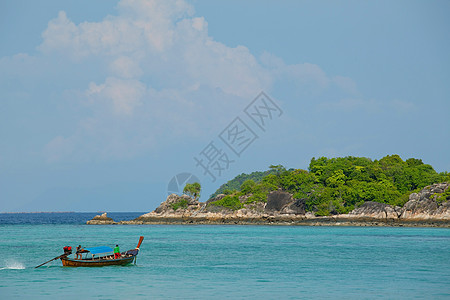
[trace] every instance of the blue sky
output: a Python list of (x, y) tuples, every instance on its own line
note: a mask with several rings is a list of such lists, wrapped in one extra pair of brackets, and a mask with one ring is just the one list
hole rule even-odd
[[(192, 1), (1, 1), (0, 6), (0, 142), (0, 211), (152, 211), (167, 197), (167, 186), (172, 177), (183, 172), (193, 173), (203, 184), (203, 201), (223, 183), (241, 173), (267, 169), (271, 163), (306, 169), (312, 157), (363, 156), (378, 159), (389, 154), (398, 154), (404, 159), (414, 157), (432, 165), (437, 171), (450, 171), (450, 83), (450, 41), (448, 37), (450, 5), (447, 1)], [(258, 136), (238, 157), (219, 137), (237, 116)], [(243, 111), (262, 90), (281, 108), (262, 130)], [(211, 143), (232, 162), (214, 180), (194, 162)]]

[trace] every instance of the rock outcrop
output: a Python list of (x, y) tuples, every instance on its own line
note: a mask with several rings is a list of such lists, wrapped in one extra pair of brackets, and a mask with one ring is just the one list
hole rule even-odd
[(450, 199), (445, 199), (442, 203), (438, 203), (438, 197), (440, 196), (449, 188), (450, 184), (448, 183), (441, 183), (428, 186), (423, 189), (418, 193), (412, 193), (409, 198), (409, 200), (404, 206), (401, 213), (400, 218), (405, 219), (433, 219), (450, 220)]
[(179, 215), (183, 215), (187, 213), (194, 212), (200, 208), (201, 203), (194, 199), (186, 195), (180, 195), (172, 194), (167, 197), (166, 201), (163, 202), (156, 208), (154, 212), (161, 215), (170, 215), (174, 214)]
[(348, 215), (362, 218), (367, 217), (371, 218), (380, 219), (398, 219), (400, 215), (400, 207), (393, 207), (390, 205), (382, 203), (369, 201), (364, 203), (364, 204), (350, 212)]
[(392, 207), (391, 205), (375, 202), (367, 202), (355, 209), (346, 216), (351, 217), (381, 219), (388, 219), (404, 221), (450, 221), (450, 199), (445, 199), (438, 202), (438, 198), (443, 196), (441, 195), (450, 188), (450, 183), (440, 183), (426, 187), (417, 193), (412, 193), (409, 197), (409, 199), (402, 208), (398, 207)]
[(305, 199), (293, 199), (293, 196), (289, 193), (278, 190), (279, 191), (274, 191), (268, 194), (267, 203), (265, 207), (265, 211), (269, 213), (278, 213), (288, 215), (305, 215), (306, 211)]
[(280, 190), (269, 193), (266, 202), (256, 202), (248, 201), (251, 195), (242, 196), (238, 198), (242, 208), (234, 210), (226, 207), (219, 206), (214, 203), (226, 197), (222, 194), (203, 203), (186, 195), (179, 196), (173, 193), (153, 211), (130, 221), (115, 222), (104, 214), (96, 217), (87, 224), (268, 224), (317, 225), (370, 226), (437, 226), (450, 227), (450, 199), (442, 198), (444, 194), (450, 187), (450, 183), (440, 183), (426, 187), (418, 193), (412, 193), (407, 203), (401, 208), (378, 202), (366, 202), (349, 213), (324, 217), (315, 216), (312, 212), (306, 212), (306, 199), (294, 199), (292, 195)]
[(106, 212), (100, 215), (96, 215), (92, 220), (87, 221), (87, 224), (90, 225), (107, 225), (118, 224), (112, 218), (108, 217)]

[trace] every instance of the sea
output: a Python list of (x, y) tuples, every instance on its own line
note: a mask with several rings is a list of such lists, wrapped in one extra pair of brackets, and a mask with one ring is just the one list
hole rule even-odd
[[(13, 214), (0, 214), (0, 299), (450, 299), (450, 229), (442, 228), (288, 226), (198, 225), (85, 225), (96, 213), (29, 213)], [(140, 235), (145, 236), (135, 265), (92, 268), (77, 268), (63, 267), (58, 259), (36, 269), (35, 266), (62, 254), (64, 245), (75, 247), (80, 244), (84, 247), (119, 245), (122, 251), (135, 248)], [(107, 214), (116, 220), (130, 220), (145, 212)]]

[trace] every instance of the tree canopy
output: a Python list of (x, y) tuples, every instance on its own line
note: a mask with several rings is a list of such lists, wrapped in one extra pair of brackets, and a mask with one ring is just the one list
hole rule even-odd
[(200, 183), (196, 182), (191, 184), (187, 183), (182, 192), (196, 200), (200, 197), (201, 187)]
[(257, 183), (259, 183), (266, 175), (271, 174), (275, 172), (274, 170), (270, 170), (266, 171), (262, 171), (264, 172), (256, 171), (249, 174), (242, 173), (231, 180), (220, 186), (218, 190), (210, 196), (210, 199), (213, 198), (219, 194), (225, 194), (227, 195), (237, 191), (240, 191), (241, 186), (245, 181), (250, 179)]
[(237, 209), (241, 208), (237, 197), (246, 195), (246, 203), (267, 201), (267, 194), (272, 191), (280, 189), (292, 194), (295, 199), (304, 199), (307, 211), (313, 212), (317, 215), (328, 215), (348, 212), (367, 201), (374, 201), (402, 207), (411, 193), (434, 183), (450, 181), (450, 174), (446, 172), (437, 173), (431, 165), (424, 164), (421, 159), (410, 158), (405, 161), (398, 155), (388, 155), (379, 160), (372, 161), (370, 158), (349, 156), (345, 157), (329, 158), (323, 157), (311, 159), (308, 170), (296, 169), (287, 169), (280, 165), (271, 165), (268, 171), (240, 175), (220, 187), (213, 196), (223, 193), (228, 195), (219, 203), (225, 206), (229, 204), (230, 208)]

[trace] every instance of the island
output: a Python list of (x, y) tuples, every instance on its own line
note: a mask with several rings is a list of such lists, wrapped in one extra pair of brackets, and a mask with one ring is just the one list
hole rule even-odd
[(450, 177), (448, 172), (438, 173), (430, 166), (417, 159), (402, 160), (398, 155), (391, 155), (375, 161), (362, 157), (326, 158), (312, 159), (308, 170), (294, 169), (286, 169), (280, 165), (272, 166), (266, 171), (240, 175), (221, 186), (206, 202), (198, 201), (201, 188), (199, 183), (187, 184), (182, 195), (172, 194), (153, 211), (132, 220), (116, 222), (103, 213), (86, 222), (90, 225), (165, 224), (227, 224), (250, 225), (299, 225), (322, 226), (393, 226), (450, 227)]

